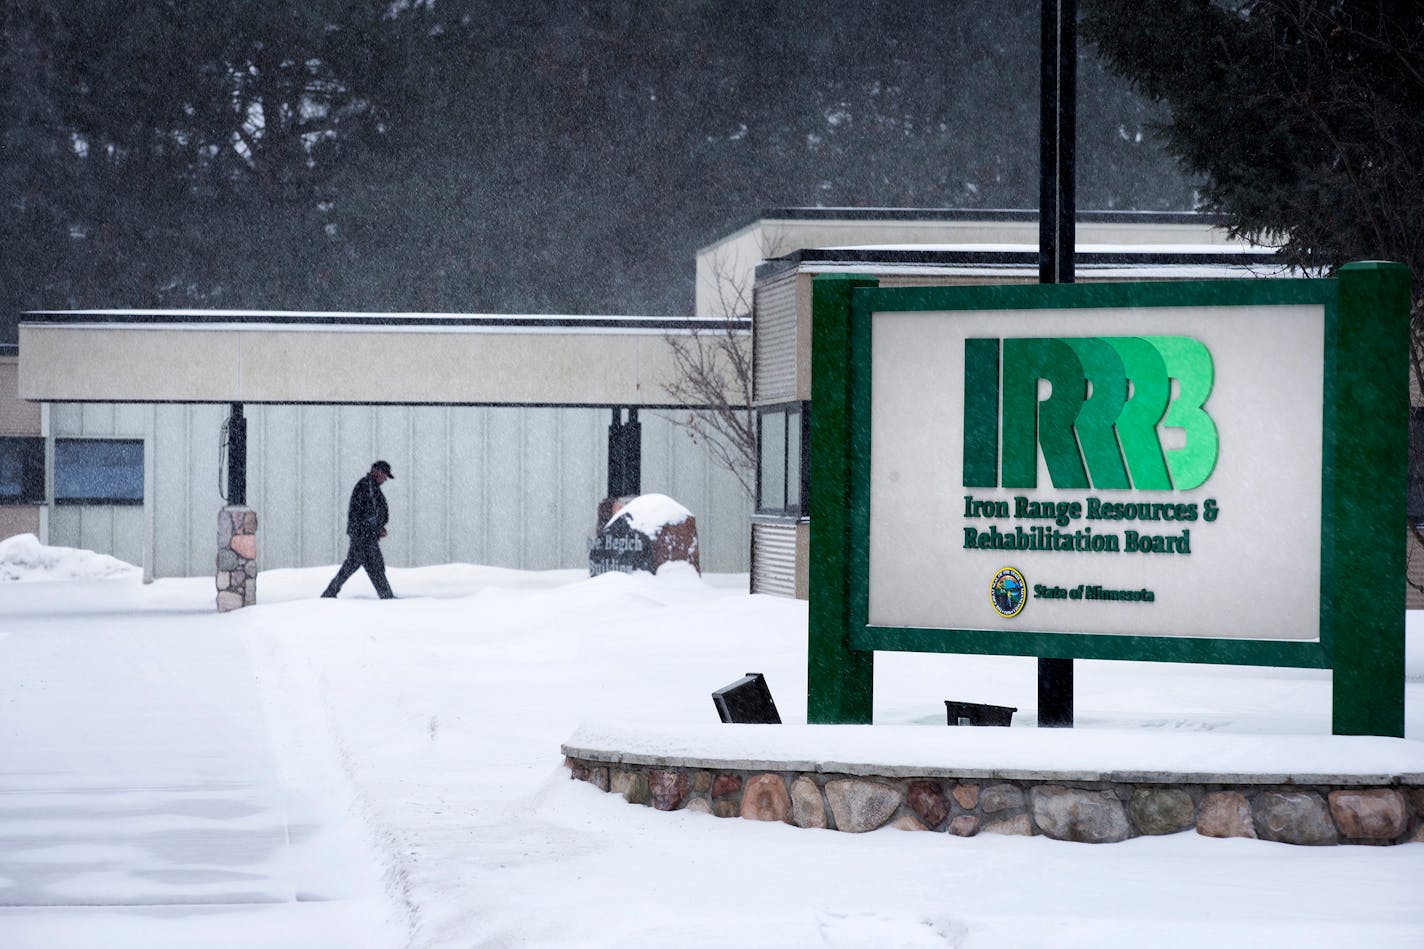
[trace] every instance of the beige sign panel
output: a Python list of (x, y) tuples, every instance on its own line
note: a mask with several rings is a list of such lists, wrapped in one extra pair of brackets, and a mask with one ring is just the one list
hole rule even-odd
[[(1110, 310), (877, 313), (872, 320), (872, 441), (870, 487), (869, 623), (883, 626), (1309, 641), (1319, 639), (1323, 430), (1324, 311), (1319, 305), (1232, 307), (1162, 307)], [(1036, 488), (968, 487), (964, 475), (966, 339), (1051, 339), (1068, 337), (1112, 340), (1142, 337), (1195, 339), (1210, 355), (1215, 377), (1203, 410), (1216, 427), (1219, 448), (1209, 478), (1189, 490), (1062, 489), (1054, 487), (1043, 453), (1036, 448)], [(995, 607), (990, 588), (1005, 569), (1014, 571), (1029, 593), (1021, 612), (1005, 617)], [(1158, 423), (1156, 431), (1163, 453), (1184, 447), (1184, 429)], [(1051, 397), (1051, 385), (1040, 378), (1039, 399)], [(1181, 396), (1174, 377), (1170, 397)]]

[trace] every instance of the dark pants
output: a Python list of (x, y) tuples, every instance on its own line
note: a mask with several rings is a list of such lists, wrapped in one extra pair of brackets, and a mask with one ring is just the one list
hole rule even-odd
[(375, 590), (382, 599), (394, 597), (385, 575), (384, 559), (379, 547), (379, 538), (371, 535), (351, 535), (349, 552), (346, 559), (322, 595), (324, 597), (335, 597), (346, 581), (360, 568), (364, 567)]

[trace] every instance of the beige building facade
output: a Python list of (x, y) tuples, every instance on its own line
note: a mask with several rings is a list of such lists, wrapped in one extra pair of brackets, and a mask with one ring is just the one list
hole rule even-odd
[[(884, 209), (775, 210), (699, 253), (699, 306), (716, 313), (723, 299), (747, 299), (753, 318), (753, 390), (760, 434), (757, 499), (751, 527), (751, 589), (755, 592), (806, 598), (809, 584), (809, 421), (811, 413), (811, 281), (822, 273), (852, 273), (873, 276), (884, 286), (1038, 283), (1036, 215), (1031, 212), (916, 212), (903, 221)], [(1265, 279), (1293, 275), (1276, 262), (1270, 250), (1231, 240), (1220, 225), (1201, 214), (1086, 213), (1079, 216), (1076, 274), (1077, 282), (1203, 279)], [(1408, 607), (1424, 609), (1424, 551), (1410, 530), (1405, 540), (1410, 549)], [(711, 293), (730, 273), (751, 281), (749, 294)], [(1424, 424), (1424, 412), (1415, 393), (1414, 424)], [(758, 258), (763, 247), (776, 255)]]
[(23, 533), (43, 534), (48, 510), (44, 495), (44, 414), (41, 404), (21, 399), (18, 388), (19, 364), (17, 348), (0, 346), (0, 539)]
[[(229, 465), (223, 433), (239, 404), (247, 431), (246, 503), (259, 513), (259, 565), (264, 569), (334, 564), (344, 555), (346, 497), (376, 457), (390, 461), (398, 477), (385, 487), (393, 515), (384, 551), (392, 568), (458, 562), (526, 569), (586, 568), (600, 502), (610, 493), (610, 435), (615, 423), (633, 427), (641, 493), (666, 493), (695, 513), (704, 570), (745, 572), (750, 501), (734, 476), (679, 425), (696, 407), (678, 404), (665, 390), (674, 373), (669, 337), (688, 332), (686, 318), (108, 311), (35, 314), (20, 329), (20, 358), (10, 363), (8, 407), (33, 431), (46, 467), (38, 505), (6, 507), (17, 532), (36, 532), (45, 543), (96, 550), (142, 566), (149, 577), (204, 575), (214, 568), (214, 516), (223, 505)], [(749, 345), (747, 329), (726, 327)], [(34, 417), (48, 420), (42, 437)]]

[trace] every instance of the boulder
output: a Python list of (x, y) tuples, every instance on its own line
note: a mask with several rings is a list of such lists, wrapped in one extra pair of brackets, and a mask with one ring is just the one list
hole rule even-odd
[(811, 777), (802, 775), (793, 782), (791, 790), (792, 812), (792, 820), (796, 826), (806, 828), (827, 828), (827, 818), (825, 805), (819, 788)]
[(1338, 839), (1337, 831), (1325, 801), (1317, 794), (1305, 791), (1273, 791), (1260, 794), (1254, 802), (1254, 822), (1258, 837), (1267, 840), (1302, 845), (1334, 845)]
[(746, 782), (743, 792), (740, 813), (743, 818), (762, 821), (789, 821), (791, 814), (791, 800), (784, 781), (781, 776), (774, 774), (762, 774), (752, 778)]
[(1204, 836), (1219, 838), (1239, 837), (1256, 838), (1250, 805), (1244, 794), (1238, 791), (1219, 791), (1206, 794), (1202, 799), (1196, 825), (1197, 833)]
[(902, 803), (903, 797), (899, 789), (872, 781), (853, 779), (841, 779), (827, 782), (825, 788), (827, 799), (838, 830), (857, 833), (875, 830), (888, 822)]
[(637, 571), (656, 573), (666, 562), (689, 562), (700, 574), (700, 561), (695, 517), (687, 509), (669, 497), (659, 494), (646, 494), (634, 498), (619, 506), (614, 504), (612, 516), (601, 526), (589, 545), (589, 567), (591, 576), (613, 571), (629, 573)]
[(909, 806), (928, 827), (935, 827), (941, 824), (949, 813), (948, 802), (939, 781), (918, 780), (910, 783), (905, 800)]
[(1346, 838), (1361, 840), (1392, 840), (1404, 834), (1408, 826), (1408, 811), (1403, 793), (1396, 789), (1378, 789), (1336, 790), (1328, 795), (1330, 811), (1341, 834)]
[(690, 781), (688, 775), (681, 771), (666, 769), (653, 769), (648, 772), (649, 801), (655, 809), (668, 811), (677, 809), (687, 796), (690, 788)]
[(1083, 790), (1059, 786), (1046, 785), (1032, 788), (1030, 798), (1033, 820), (1044, 834), (1055, 839), (1094, 843), (1120, 842), (1131, 836), (1131, 829), (1123, 803), (1111, 792)]
[(1190, 794), (1179, 788), (1139, 788), (1134, 790), (1128, 806), (1130, 815), (1138, 830), (1144, 835), (1162, 835), (1176, 833), (1191, 829), (1194, 824), (1194, 806)]
[(984, 814), (991, 814), (1007, 810), (1022, 808), (1025, 802), (1024, 794), (1021, 788), (1010, 784), (997, 784), (984, 789), (979, 796), (981, 809)]

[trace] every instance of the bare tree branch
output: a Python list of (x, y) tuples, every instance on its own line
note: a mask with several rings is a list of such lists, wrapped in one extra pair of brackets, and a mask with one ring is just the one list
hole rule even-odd
[(748, 278), (737, 278), (725, 257), (713, 261), (713, 276), (725, 319), (703, 326), (697, 321), (689, 321), (687, 333), (666, 335), (677, 372), (675, 380), (664, 385), (664, 391), (674, 400), (690, 407), (685, 415), (668, 418), (686, 431), (693, 442), (706, 445), (716, 463), (733, 474), (749, 498), (756, 499), (757, 431), (755, 413), (752, 407), (752, 351), (749, 331), (739, 327), (739, 319), (751, 314), (751, 292)]

